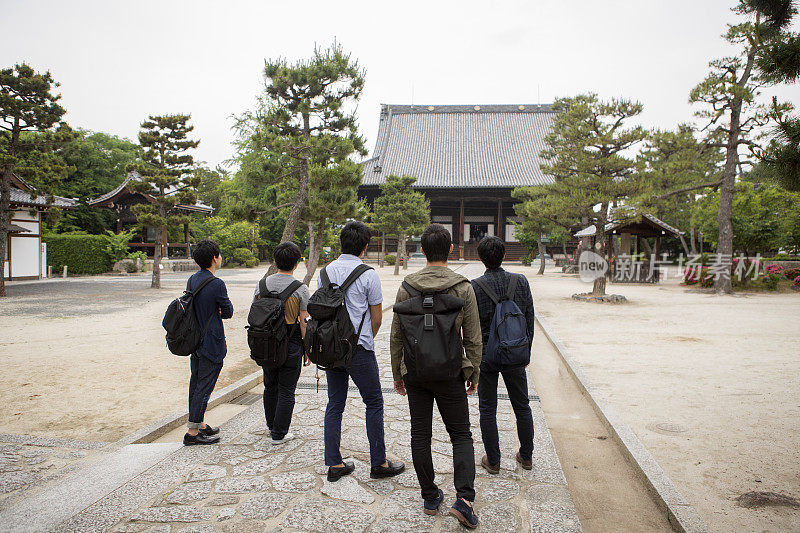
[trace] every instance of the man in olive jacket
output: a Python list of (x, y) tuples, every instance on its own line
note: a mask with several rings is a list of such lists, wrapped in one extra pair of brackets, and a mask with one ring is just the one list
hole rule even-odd
[[(462, 356), (462, 375), (451, 381), (424, 381), (408, 373), (403, 358), (403, 343), (400, 322), (396, 315), (393, 320), (390, 341), (391, 360), (395, 390), (402, 395), (408, 395), (411, 424), (411, 439), (412, 457), (424, 500), (424, 512), (435, 515), (444, 495), (434, 481), (434, 471), (431, 450), (433, 403), (435, 399), (453, 446), (454, 480), (457, 498), (450, 511), (465, 527), (477, 527), (478, 519), (471, 507), (476, 495), (474, 488), (475, 469), (474, 450), (470, 424), (467, 397), (477, 391), (482, 355), (482, 336), (476, 297), (470, 281), (448, 268), (447, 259), (452, 249), (451, 234), (441, 224), (432, 224), (421, 235), (422, 250), (427, 259), (427, 267), (404, 278), (406, 283), (423, 293), (444, 292), (462, 298), (465, 303), (456, 320), (455, 327), (461, 331), (464, 352)], [(409, 299), (409, 293), (401, 286), (397, 294), (396, 303)]]

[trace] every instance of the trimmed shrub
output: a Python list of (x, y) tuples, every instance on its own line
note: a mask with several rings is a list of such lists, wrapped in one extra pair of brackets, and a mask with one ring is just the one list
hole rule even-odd
[(65, 234), (61, 235), (46, 235), (42, 239), (47, 245), (47, 264), (53, 268), (54, 272), (60, 272), (66, 264), (69, 274), (98, 274), (108, 272), (111, 268), (111, 261), (106, 249), (108, 240), (105, 236), (99, 235)]
[(773, 264), (767, 264), (765, 267), (765, 273), (769, 275), (773, 274), (777, 274), (779, 275), (783, 272), (783, 267), (779, 265)]
[(792, 287), (796, 290), (800, 290), (800, 275), (799, 275), (794, 279)]
[(258, 265), (258, 261), (251, 250), (247, 248), (235, 248), (227, 259), (229, 263), (250, 267)]
[(396, 256), (393, 254), (386, 254), (384, 257), (384, 262), (385, 260), (386, 264), (391, 266), (395, 265), (396, 260)]

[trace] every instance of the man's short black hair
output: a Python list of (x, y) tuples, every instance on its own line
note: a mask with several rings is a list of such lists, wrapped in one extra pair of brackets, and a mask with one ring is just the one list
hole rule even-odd
[(286, 241), (276, 246), (273, 252), (273, 256), (275, 264), (279, 270), (286, 271), (291, 271), (296, 267), (302, 256), (300, 249), (293, 241)]
[(440, 262), (447, 261), (451, 248), (452, 241), (450, 233), (443, 225), (435, 223), (428, 226), (423, 232), (421, 236), (421, 246), (428, 262)]
[(208, 239), (203, 239), (195, 245), (192, 253), (192, 257), (201, 268), (206, 269), (210, 267), (214, 259), (221, 254), (221, 249), (217, 243)]
[(359, 256), (370, 241), (371, 237), (370, 228), (363, 223), (358, 221), (349, 221), (342, 229), (340, 235), (341, 253)]
[(479, 258), (488, 269), (494, 269), (499, 268), (503, 261), (505, 254), (505, 246), (501, 239), (495, 236), (487, 236), (480, 241), (477, 247)]

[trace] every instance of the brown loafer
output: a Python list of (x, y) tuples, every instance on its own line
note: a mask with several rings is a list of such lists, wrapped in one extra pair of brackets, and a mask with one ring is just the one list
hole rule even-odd
[(523, 469), (527, 470), (531, 470), (532, 468), (532, 460), (526, 460), (522, 459), (519, 452), (517, 452), (516, 457), (516, 461), (521, 465)]
[(484, 455), (481, 460), (481, 464), (484, 469), (491, 474), (498, 474), (500, 470), (500, 464), (495, 465), (489, 464), (488, 456)]

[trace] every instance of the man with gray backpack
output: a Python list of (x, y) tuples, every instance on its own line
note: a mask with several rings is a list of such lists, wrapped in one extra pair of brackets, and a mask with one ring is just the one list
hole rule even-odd
[(406, 277), (397, 293), (390, 343), (394, 388), (399, 394), (408, 396), (411, 425), (411, 441), (412, 457), (423, 499), (423, 513), (436, 515), (445, 495), (436, 483), (431, 451), (433, 406), (435, 400), (452, 444), (456, 500), (449, 511), (460, 523), (469, 528), (476, 528), (479, 520), (472, 507), (475, 497), (475, 462), (467, 396), (474, 393), (479, 384), (482, 345), (480, 325), (474, 290), (467, 279), (448, 268), (447, 260), (452, 248), (450, 232), (441, 224), (432, 224), (421, 234), (421, 246), (427, 260), (426, 267)]
[(273, 251), (273, 257), (278, 273), (261, 279), (255, 292), (248, 318), (248, 342), (251, 352), (251, 357), (262, 369), (264, 377), (264, 390), (263, 399), (266, 423), (271, 435), (271, 443), (276, 446), (292, 440), (294, 436), (289, 430), (295, 403), (295, 391), (303, 363), (309, 364), (304, 355), (302, 338), (305, 334), (309, 293), (308, 287), (294, 278), (293, 274), (301, 259), (301, 252), (296, 244), (290, 241), (279, 244)]
[(310, 298), (308, 308), (310, 317), (304, 341), (310, 360), (325, 371), (328, 385), (328, 400), (324, 422), (324, 435), (325, 463), (328, 467), (327, 478), (329, 482), (335, 482), (354, 471), (354, 462), (344, 462), (340, 451), (342, 419), (351, 377), (365, 405), (366, 432), (370, 447), (371, 478), (382, 478), (394, 476), (403, 472), (405, 467), (402, 462), (389, 461), (386, 456), (384, 430), (384, 405), (377, 361), (374, 350), (374, 337), (381, 326), (383, 301), (379, 275), (370, 267), (366, 266), (360, 258), (365, 252), (371, 237), (370, 229), (362, 222), (350, 221), (340, 232), (341, 256), (321, 270), (318, 282), (318, 289)]
[(515, 416), (520, 446), (515, 459), (526, 470), (532, 470), (533, 434), (533, 421), (529, 401), (526, 368), (529, 364), (534, 330), (534, 311), (532, 295), (527, 278), (521, 275), (508, 272), (501, 267), (505, 254), (505, 246), (498, 237), (485, 237), (478, 245), (478, 255), (487, 269), (484, 275), (472, 281), (479, 310), (483, 344), (483, 356), (481, 366), (481, 380), (478, 390), (481, 434), (486, 453), (481, 460), (481, 466), (491, 474), (499, 474), (501, 458), (496, 414), (498, 377), (502, 374)]

